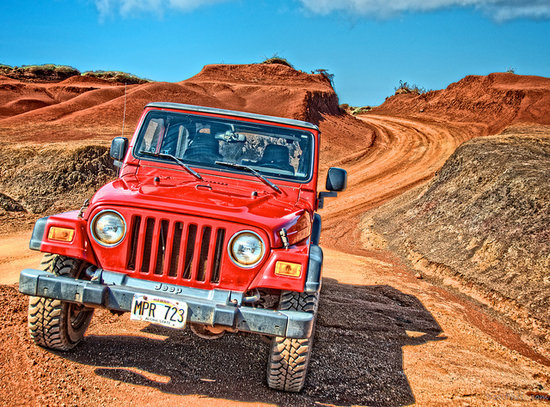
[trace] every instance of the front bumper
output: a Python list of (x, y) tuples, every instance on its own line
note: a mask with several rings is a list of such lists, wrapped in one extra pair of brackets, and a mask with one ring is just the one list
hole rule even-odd
[(24, 294), (62, 300), (94, 307), (98, 306), (117, 311), (130, 311), (134, 294), (140, 294), (163, 297), (186, 302), (188, 306), (188, 323), (195, 323), (213, 326), (224, 326), (241, 331), (293, 338), (307, 338), (312, 334), (314, 314), (300, 311), (275, 311), (243, 305), (243, 293), (217, 289), (208, 290), (154, 282), (132, 278), (124, 274), (100, 270), (96, 281), (77, 280), (69, 277), (55, 275), (41, 270), (25, 269), (20, 273), (19, 291)]

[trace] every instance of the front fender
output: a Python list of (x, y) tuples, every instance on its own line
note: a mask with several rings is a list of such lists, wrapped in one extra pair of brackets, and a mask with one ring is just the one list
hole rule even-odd
[(310, 247), (308, 269), (306, 280), (304, 288), (304, 292), (311, 293), (320, 291), (322, 283), (322, 274), (323, 256), (323, 252), (321, 248), (317, 245), (312, 244)]
[[(36, 221), (29, 245), (29, 249), (50, 253), (58, 254), (83, 260), (89, 263), (98, 265), (96, 259), (91, 247), (87, 234), (86, 221), (78, 216), (79, 211), (72, 211), (41, 218)], [(63, 241), (50, 238), (50, 231), (52, 227), (58, 227), (75, 230), (71, 241)]]
[[(269, 288), (300, 292), (312, 293), (320, 291), (322, 280), (322, 276), (323, 254), (322, 249), (317, 245), (301, 244), (303, 245), (292, 246), (288, 249), (273, 249), (269, 258), (263, 271), (259, 273), (250, 285), (249, 289), (258, 288)], [(288, 277), (274, 274), (276, 261), (286, 261), (288, 262), (302, 264), (303, 272), (299, 277)]]

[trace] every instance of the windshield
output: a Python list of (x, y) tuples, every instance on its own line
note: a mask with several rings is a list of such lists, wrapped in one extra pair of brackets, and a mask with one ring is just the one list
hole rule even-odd
[[(138, 158), (164, 161), (174, 163), (172, 156), (184, 163), (196, 167), (213, 168), (226, 171), (249, 172), (239, 166), (247, 166), (266, 177), (305, 182), (311, 179), (313, 160), (313, 136), (309, 131), (292, 129), (272, 125), (258, 124), (235, 120), (161, 111), (153, 111), (148, 113), (140, 131), (133, 154)], [(219, 163), (232, 163), (238, 166), (220, 165)]]

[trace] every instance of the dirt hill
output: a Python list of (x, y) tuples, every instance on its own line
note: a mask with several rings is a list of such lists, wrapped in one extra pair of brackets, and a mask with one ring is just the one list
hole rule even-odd
[(397, 94), (387, 99), (384, 104), (374, 109), (372, 113), (392, 115), (402, 115), (419, 117), (435, 117), (452, 121), (462, 122), (481, 123), (487, 125), (488, 134), (495, 134), (501, 131), (510, 124), (526, 122), (544, 124), (550, 124), (550, 78), (535, 76), (518, 75), (510, 73), (493, 73), (487, 76), (472, 75), (450, 85), (446, 89), (428, 92), (420, 95), (414, 94)]
[[(131, 132), (137, 123), (144, 106), (151, 101), (177, 102), (245, 111), (304, 120), (316, 123), (322, 122), (325, 116), (344, 116), (338, 106), (338, 98), (328, 79), (320, 74), (308, 74), (280, 64), (252, 64), (248, 65), (208, 65), (196, 76), (178, 83), (156, 82), (126, 86), (126, 132)], [(96, 78), (73, 76), (63, 81), (54, 83), (33, 83), (0, 76), (0, 131), (14, 141), (30, 141), (37, 142), (88, 139), (92, 138), (105, 140), (120, 135), (125, 103), (124, 86)], [(357, 127), (362, 128), (360, 122), (355, 121)]]

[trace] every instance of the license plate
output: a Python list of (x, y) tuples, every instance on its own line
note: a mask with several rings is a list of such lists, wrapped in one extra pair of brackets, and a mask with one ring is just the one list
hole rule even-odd
[(131, 320), (140, 320), (175, 328), (184, 328), (186, 324), (188, 309), (187, 303), (165, 298), (142, 295), (135, 294), (132, 301), (131, 316)]

